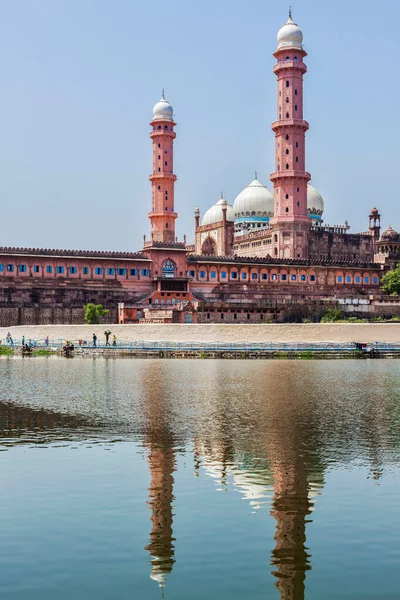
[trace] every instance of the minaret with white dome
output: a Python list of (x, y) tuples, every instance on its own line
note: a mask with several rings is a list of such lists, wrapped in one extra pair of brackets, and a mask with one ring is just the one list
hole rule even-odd
[(165, 98), (163, 89), (161, 100), (153, 107), (153, 118), (150, 124), (152, 128), (150, 135), (153, 142), (153, 172), (149, 178), (152, 183), (152, 211), (148, 214), (151, 224), (151, 242), (171, 243), (175, 242), (175, 221), (178, 215), (174, 210), (174, 184), (177, 178), (173, 173), (173, 141), (176, 136), (174, 129), (173, 108)]
[(274, 217), (270, 221), (273, 231), (273, 255), (282, 258), (308, 258), (308, 234), (311, 223), (308, 212), (307, 201), (307, 184), (311, 177), (305, 169), (305, 134), (308, 129), (308, 124), (303, 117), (303, 75), (308, 71), (303, 59), (306, 55), (303, 45), (303, 35), (301, 29), (293, 21), (290, 9), (288, 20), (279, 31), (277, 38), (278, 45), (274, 56), (277, 60), (274, 70), (278, 81), (278, 120), (272, 124), (276, 142), (276, 171), (270, 175), (274, 186)]

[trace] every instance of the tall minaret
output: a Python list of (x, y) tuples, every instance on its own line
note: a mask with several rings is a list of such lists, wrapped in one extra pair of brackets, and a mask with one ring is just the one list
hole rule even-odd
[(174, 209), (174, 183), (177, 178), (173, 173), (173, 141), (177, 135), (174, 131), (173, 108), (165, 99), (163, 90), (161, 99), (154, 107), (153, 111), (152, 130), (150, 136), (153, 142), (153, 172), (149, 178), (152, 183), (152, 211), (148, 214), (151, 224), (151, 229), (150, 233), (152, 242), (161, 242), (170, 243), (175, 241), (175, 220), (178, 216)]
[(277, 60), (274, 70), (278, 81), (278, 120), (271, 125), (276, 137), (276, 169), (270, 178), (274, 185), (274, 216), (270, 221), (273, 231), (273, 255), (282, 258), (308, 258), (308, 234), (310, 227), (310, 220), (307, 213), (307, 183), (310, 179), (310, 174), (305, 171), (305, 134), (309, 125), (303, 118), (303, 75), (308, 70), (302, 59), (307, 55), (302, 46), (303, 34), (299, 27), (293, 22), (290, 9), (288, 21), (280, 30), (277, 37), (278, 46), (274, 56)]

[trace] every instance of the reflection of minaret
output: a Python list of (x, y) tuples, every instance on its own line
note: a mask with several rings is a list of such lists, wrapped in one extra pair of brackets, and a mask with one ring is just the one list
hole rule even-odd
[(148, 461), (151, 478), (150, 483), (148, 504), (151, 511), (151, 517), (152, 526), (149, 543), (145, 548), (150, 553), (152, 566), (150, 577), (159, 583), (162, 588), (165, 584), (166, 576), (171, 572), (175, 561), (174, 556), (174, 542), (172, 526), (173, 522), (173, 486), (174, 482), (173, 473), (176, 467), (175, 460), (174, 439), (169, 429), (168, 422), (170, 415), (165, 397), (167, 387), (166, 380), (159, 371), (164, 367), (157, 363), (151, 364), (146, 363), (146, 374), (143, 384), (143, 408), (145, 413), (145, 432), (143, 444), (148, 450)]
[(150, 535), (150, 543), (144, 548), (150, 552), (152, 565), (151, 578), (158, 582), (161, 586), (164, 585), (166, 575), (170, 573), (175, 562), (172, 530), (173, 514), (172, 510), (173, 494), (173, 472), (175, 468), (174, 452), (168, 440), (161, 440), (155, 444), (150, 446), (148, 461), (151, 474), (151, 478), (148, 503), (151, 509), (152, 529)]
[(310, 556), (307, 552), (306, 543), (306, 529), (307, 517), (310, 513), (313, 505), (309, 497), (308, 475), (305, 460), (298, 455), (293, 457), (291, 464), (274, 464), (275, 491), (271, 513), (277, 521), (275, 538), (276, 544), (272, 554), (271, 563), (277, 569), (272, 573), (277, 579), (276, 586), (279, 590), (281, 600), (304, 600), (306, 571), (310, 569), (309, 560)]

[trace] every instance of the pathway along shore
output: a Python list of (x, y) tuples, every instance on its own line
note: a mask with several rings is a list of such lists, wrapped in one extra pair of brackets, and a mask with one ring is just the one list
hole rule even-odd
[(366, 343), (393, 343), (400, 342), (400, 323), (373, 323), (369, 324), (339, 323), (319, 324), (251, 324), (247, 325), (213, 324), (186, 324), (106, 325), (47, 325), (7, 327), (0, 327), (0, 338), (3, 344), (8, 332), (15, 338), (21, 339), (24, 335), (26, 340), (44, 340), (47, 336), (51, 339), (76, 340), (82, 339), (90, 343), (94, 332), (102, 342), (105, 340), (104, 331), (108, 329), (120, 339), (128, 342), (143, 341), (200, 342), (223, 342), (234, 343), (243, 342), (247, 343), (256, 342), (288, 343), (292, 342), (305, 343), (353, 342)]

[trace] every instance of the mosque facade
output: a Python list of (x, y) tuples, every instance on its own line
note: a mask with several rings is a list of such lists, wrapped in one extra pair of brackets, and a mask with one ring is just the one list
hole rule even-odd
[(278, 32), (274, 71), (277, 81), (277, 115), (272, 127), (275, 138), (275, 170), (270, 176), (270, 188), (260, 181), (257, 175), (230, 205), (223, 196), (202, 215), (197, 207), (194, 212), (194, 243), (176, 239), (175, 224), (178, 214), (175, 206), (174, 141), (176, 137), (173, 108), (164, 95), (154, 107), (151, 128), (153, 170), (150, 176), (151, 187), (150, 234), (138, 252), (100, 252), (22, 248), (0, 248), (0, 325), (52, 322), (79, 322), (83, 317), (82, 306), (88, 302), (101, 303), (112, 311), (116, 322), (145, 322), (157, 320), (250, 322), (277, 318), (281, 307), (288, 303), (334, 303), (343, 298), (357, 298), (367, 303), (380, 296), (380, 282), (383, 272), (397, 263), (400, 253), (400, 235), (390, 227), (381, 234), (380, 215), (376, 207), (370, 211), (368, 231), (350, 234), (348, 222), (333, 227), (324, 223), (324, 203), (322, 195), (310, 184), (311, 176), (306, 169), (305, 137), (309, 126), (303, 115), (303, 77), (307, 71), (302, 31), (289, 14), (288, 20)]

